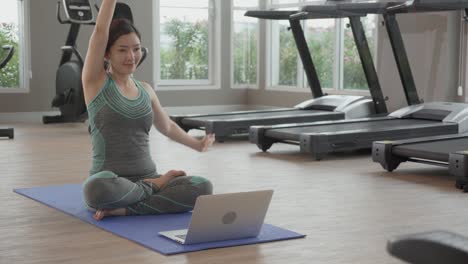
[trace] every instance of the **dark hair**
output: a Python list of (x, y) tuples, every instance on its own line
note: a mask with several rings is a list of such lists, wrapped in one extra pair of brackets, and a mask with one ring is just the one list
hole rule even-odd
[(106, 52), (108, 52), (112, 46), (121, 36), (126, 35), (131, 33), (135, 33), (141, 41), (141, 35), (137, 29), (130, 20), (122, 18), (118, 19), (116, 19), (112, 21), (110, 26), (108, 42), (106, 48)]

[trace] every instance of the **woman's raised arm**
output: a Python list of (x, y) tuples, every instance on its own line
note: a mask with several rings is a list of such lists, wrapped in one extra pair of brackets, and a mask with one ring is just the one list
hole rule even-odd
[(106, 76), (104, 65), (104, 60), (109, 34), (109, 30), (117, 0), (103, 0), (96, 22), (96, 25), (90, 39), (87, 53), (82, 74), (82, 78), (85, 100), (88, 104), (94, 97), (105, 82)]

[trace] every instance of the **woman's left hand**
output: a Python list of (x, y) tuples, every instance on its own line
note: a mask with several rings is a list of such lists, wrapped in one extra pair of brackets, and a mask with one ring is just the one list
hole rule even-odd
[(213, 143), (215, 139), (215, 135), (213, 134), (207, 134), (209, 135), (205, 135), (200, 141), (200, 145), (198, 149), (198, 151), (203, 152), (207, 151), (208, 149)]

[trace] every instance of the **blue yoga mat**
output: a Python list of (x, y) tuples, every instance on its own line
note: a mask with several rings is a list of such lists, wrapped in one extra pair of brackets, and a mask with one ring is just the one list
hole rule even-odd
[(163, 231), (179, 229), (186, 229), (190, 223), (191, 213), (139, 216), (109, 217), (99, 221), (94, 220), (93, 213), (85, 207), (82, 197), (82, 188), (80, 184), (71, 184), (67, 185), (42, 187), (19, 189), (13, 191), (22, 195), (59, 210), (105, 230), (159, 252), (166, 255), (217, 248), (251, 244), (305, 237), (304, 235), (274, 226), (268, 224), (264, 224), (258, 237), (252, 238), (203, 243), (190, 245), (183, 245), (158, 235), (158, 232)]

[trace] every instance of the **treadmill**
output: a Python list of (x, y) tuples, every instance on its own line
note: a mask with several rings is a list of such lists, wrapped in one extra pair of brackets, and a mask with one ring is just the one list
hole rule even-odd
[(217, 141), (222, 142), (228, 137), (241, 134), (247, 134), (251, 125), (268, 125), (284, 123), (292, 123), (311, 122), (329, 120), (339, 120), (347, 118), (359, 118), (377, 115), (384, 115), (388, 113), (377, 75), (361, 22), (357, 16), (348, 12), (338, 12), (328, 15), (318, 15), (313, 18), (338, 17), (349, 16), (355, 22), (352, 29), (370, 91), (372, 99), (363, 96), (341, 95), (324, 95), (307, 45), (302, 27), (299, 20), (290, 20), (291, 15), (296, 14), (298, 11), (248, 11), (245, 15), (265, 19), (289, 20), (291, 30), (293, 34), (312, 94), (314, 98), (299, 104), (292, 108), (288, 108), (254, 111), (243, 111), (213, 114), (174, 115), (170, 118), (186, 131), (193, 129), (203, 129), (208, 133), (214, 133)]
[[(383, 15), (399, 73), (403, 86), (408, 106), (394, 112), (385, 117), (365, 118), (354, 120), (344, 120), (324, 122), (315, 122), (299, 124), (286, 124), (271, 126), (254, 126), (250, 128), (249, 138), (251, 142), (256, 144), (261, 150), (266, 151), (275, 143), (279, 142), (299, 145), (302, 152), (311, 154), (316, 160), (322, 159), (329, 153), (372, 148), (373, 141), (384, 140), (395, 140), (453, 134), (468, 132), (468, 104), (462, 103), (438, 102), (422, 103), (418, 96), (402, 38), (396, 18), (397, 13), (447, 11), (468, 8), (468, 1), (452, 0), (416, 0), (402, 2), (392, 1), (351, 1), (337, 2), (336, 10), (344, 12), (352, 12), (373, 13)], [(314, 6), (304, 6), (300, 14), (294, 15), (296, 19), (306, 19), (320, 11)]]
[[(395, 141), (377, 141), (373, 143), (372, 152), (372, 160), (381, 164), (383, 168), (390, 172), (396, 169), (400, 163), (408, 161), (440, 166), (448, 168), (451, 175), (455, 176), (457, 188), (463, 189), (464, 192), (468, 192), (468, 133), (464, 134), (419, 138)], [(468, 21), (468, 9), (465, 9), (465, 22)]]
[[(15, 50), (13, 46), (9, 45), (5, 45), (1, 47), (6, 53), (7, 54), (4, 59), (3, 58), (0, 62), (0, 70), (4, 68), (12, 58), (14, 54)], [(14, 129), (12, 128), (0, 128), (0, 138), (6, 137), (10, 139), (13, 139), (14, 137)]]
[(448, 168), (451, 175), (455, 176), (456, 180), (456, 187), (463, 190), (464, 192), (468, 192), (468, 134), (466, 134), (430, 137), (391, 141), (377, 141), (373, 143), (372, 152), (372, 160), (381, 164), (383, 168), (390, 172), (396, 169), (400, 163), (408, 161), (440, 166)]

